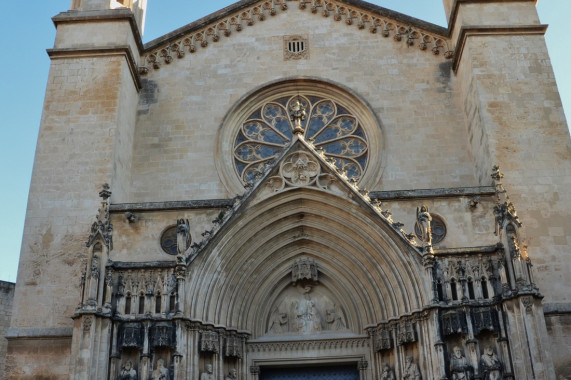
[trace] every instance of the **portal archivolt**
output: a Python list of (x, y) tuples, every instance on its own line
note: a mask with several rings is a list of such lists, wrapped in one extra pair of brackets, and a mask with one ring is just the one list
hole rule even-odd
[[(254, 205), (236, 217), (192, 263), (188, 286), (188, 313), (203, 321), (251, 331), (253, 338), (268, 334), (270, 320), (276, 312), (287, 313), (292, 325), (288, 327), (288, 333), (307, 331), (313, 328), (293, 326), (296, 311), (292, 305), (313, 299), (317, 301), (322, 320), (321, 330), (332, 330), (325, 320), (328, 311), (339, 315), (346, 330), (362, 335), (365, 326), (408, 314), (421, 308), (426, 302), (420, 280), (422, 267), (418, 255), (385, 223), (352, 201), (323, 191), (305, 188), (281, 192)], [(318, 280), (313, 283), (292, 281), (292, 268), (298, 260), (309, 260), (317, 264)], [(304, 291), (304, 286), (310, 286), (309, 291)]]

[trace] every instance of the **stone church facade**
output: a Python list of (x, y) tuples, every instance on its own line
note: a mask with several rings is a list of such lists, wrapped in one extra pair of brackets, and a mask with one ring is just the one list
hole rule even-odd
[(358, 0), (243, 0), (144, 45), (141, 41), (146, 1), (74, 0), (70, 10), (52, 18), (57, 30), (40, 131), (31, 186), (6, 359), (6, 379), (245, 379), (260, 380), (293, 379), (571, 379), (571, 280), (570, 274), (571, 142), (543, 36), (547, 26), (540, 23), (532, 0), (444, 0), (450, 27), (444, 28)]

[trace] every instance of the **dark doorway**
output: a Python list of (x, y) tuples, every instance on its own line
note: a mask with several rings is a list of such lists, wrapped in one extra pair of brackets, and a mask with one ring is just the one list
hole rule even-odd
[(338, 366), (297, 367), (275, 368), (261, 368), (261, 373), (260, 380), (359, 380), (359, 375), (356, 364), (352, 365)]

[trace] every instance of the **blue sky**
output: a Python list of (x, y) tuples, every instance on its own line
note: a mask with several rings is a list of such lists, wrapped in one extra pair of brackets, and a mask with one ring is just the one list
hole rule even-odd
[[(32, 167), (50, 61), (44, 50), (53, 46), (56, 31), (50, 17), (69, 8), (70, 0), (5, 1), (0, 3), (0, 10), (4, 16), (0, 29), (4, 51), (0, 64), (0, 118), (2, 125), (2, 137), (0, 141), (0, 191), (3, 207), (0, 217), (0, 280), (15, 282)], [(571, 33), (571, 23), (568, 18), (571, 13), (571, 0), (539, 0), (537, 6), (541, 22), (550, 25), (546, 37), (549, 51), (567, 116), (571, 117), (571, 70), (566, 66), (571, 60), (568, 37)], [(229, 5), (232, 1), (211, 0), (206, 2), (183, 0), (149, 0), (144, 38), (146, 42)], [(368, 0), (373, 3), (427, 21), (444, 26), (446, 22), (441, 0)]]

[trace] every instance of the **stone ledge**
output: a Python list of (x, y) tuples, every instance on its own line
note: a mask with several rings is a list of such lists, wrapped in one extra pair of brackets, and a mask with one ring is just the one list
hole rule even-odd
[(59, 328), (9, 328), (5, 336), (7, 340), (8, 339), (33, 338), (31, 339), (52, 338), (72, 338), (73, 328), (71, 327), (61, 327)]
[(110, 205), (110, 212), (144, 211), (170, 210), (187, 209), (216, 208), (221, 208), (233, 206), (233, 199), (213, 199), (211, 200), (195, 200), (177, 201), (155, 202), (132, 203), (114, 204)]
[(159, 261), (137, 262), (112, 262), (109, 266), (115, 269), (136, 269), (159, 268), (172, 268), (176, 267), (176, 261)]
[[(443, 188), (429, 189), (402, 190), (386, 191), (372, 191), (368, 194), (371, 199), (388, 200), (400, 200), (424, 198), (449, 197), (495, 196), (495, 188), (492, 186)], [(232, 199), (212, 199), (210, 200), (196, 200), (153, 202), (129, 203), (114, 204), (110, 205), (110, 212), (115, 213), (121, 212), (178, 210), (184, 209), (223, 208), (230, 207), (234, 204)]]
[(495, 245), (474, 247), (450, 248), (445, 248), (441, 249), (435, 248), (433, 253), (437, 256), (453, 255), (472, 254), (495, 253), (499, 251), (499, 250), (503, 250), (503, 246), (499, 243)]
[(482, 186), (478, 187), (469, 187), (447, 188), (425, 189), (404, 190), (384, 191), (372, 191), (368, 194), (371, 199), (386, 200), (414, 199), (421, 198), (447, 197), (472, 196), (491, 196), (495, 195), (495, 188), (492, 186)]
[(571, 303), (545, 303), (541, 306), (543, 306), (544, 315), (570, 314), (571, 314)]

